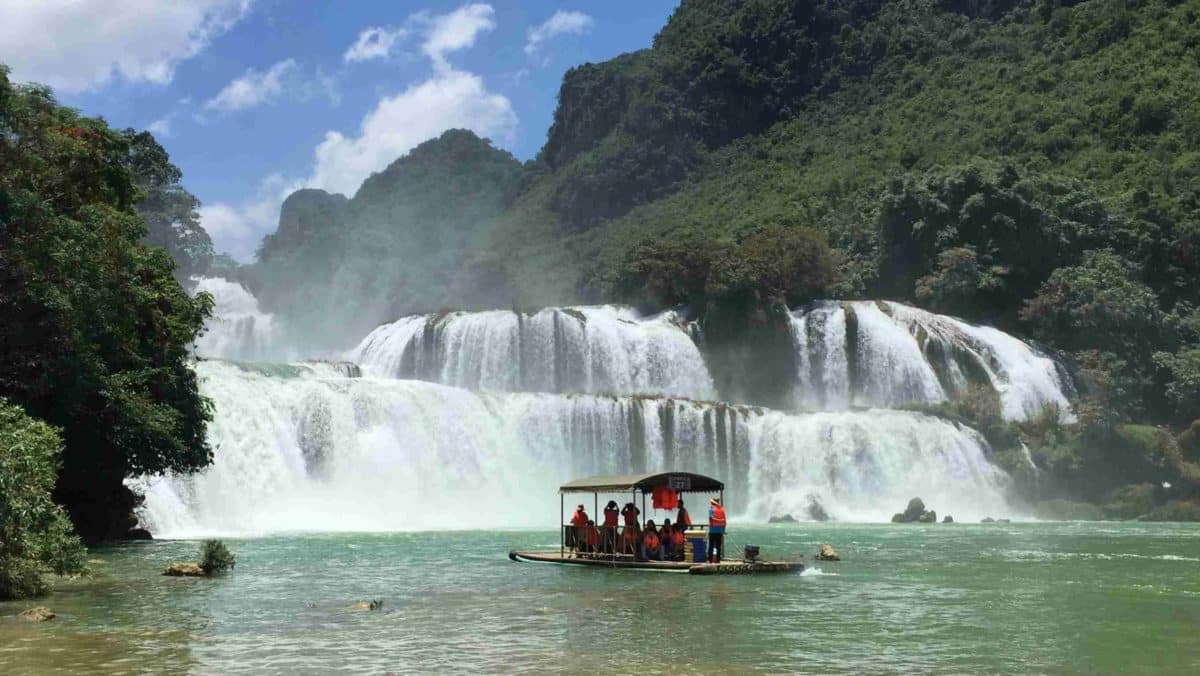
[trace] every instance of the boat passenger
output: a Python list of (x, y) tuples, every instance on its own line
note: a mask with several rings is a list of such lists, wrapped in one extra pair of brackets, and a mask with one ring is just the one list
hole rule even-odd
[(603, 548), (606, 553), (612, 553), (616, 545), (620, 511), (617, 504), (614, 500), (610, 500), (604, 508)]
[(600, 531), (595, 526), (595, 521), (588, 520), (586, 534), (586, 547), (585, 551), (593, 553), (599, 553), (602, 539)]
[(622, 552), (626, 554), (635, 555), (639, 553), (640, 546), (639, 539), (639, 534), (636, 528), (626, 527), (623, 534), (622, 541)]
[(659, 530), (658, 534), (663, 550), (664, 559), (673, 561), (675, 553), (671, 535), (673, 528), (670, 519), (666, 519)]
[(689, 514), (684, 505), (684, 502), (681, 497), (678, 503), (679, 508), (676, 520), (676, 524), (680, 525), (685, 528), (688, 528), (692, 526), (692, 522)]
[(685, 540), (684, 531), (681, 525), (676, 522), (671, 533), (671, 543), (675, 560), (683, 560), (685, 552)]
[(649, 520), (646, 524), (646, 528), (643, 534), (641, 544), (641, 560), (653, 560), (663, 561), (663, 550), (661, 540), (653, 520)]
[(710, 563), (720, 563), (723, 552), (723, 546), (726, 523), (726, 515), (720, 499), (713, 496), (710, 500), (709, 519), (709, 555), (708, 559)]
[[(627, 502), (620, 512), (624, 520), (625, 535), (624, 543), (628, 545), (632, 543), (632, 547), (626, 547), (627, 553), (634, 554), (638, 552), (638, 545), (640, 538), (640, 531), (638, 519), (640, 515), (640, 510), (635, 506), (633, 502)], [(632, 537), (632, 541), (628, 538)]]
[(572, 541), (568, 544), (574, 549), (579, 550), (583, 550), (586, 545), (586, 533), (587, 525), (590, 520), (583, 504), (579, 504), (571, 519), (572, 531)]

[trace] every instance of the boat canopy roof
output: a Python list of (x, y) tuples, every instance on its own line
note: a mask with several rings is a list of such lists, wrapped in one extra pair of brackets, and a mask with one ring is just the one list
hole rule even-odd
[(635, 490), (646, 492), (660, 486), (665, 486), (680, 492), (718, 492), (723, 490), (724, 486), (723, 482), (707, 476), (686, 472), (663, 472), (627, 475), (586, 477), (573, 480), (560, 486), (560, 493), (583, 492), (621, 492)]

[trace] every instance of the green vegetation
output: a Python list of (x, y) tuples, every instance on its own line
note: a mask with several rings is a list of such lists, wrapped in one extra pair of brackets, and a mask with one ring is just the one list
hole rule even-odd
[(53, 428), (28, 416), (18, 407), (0, 399), (0, 600), (36, 596), (45, 593), (44, 570), (60, 575), (85, 572), (85, 551), (62, 508), (52, 501), (51, 494), (59, 468), (62, 443), (58, 434)]
[(47, 89), (36, 85), (14, 86), (0, 67), (0, 316), (0, 395), (61, 430), (65, 447), (62, 469), (53, 493), (84, 537), (118, 537), (130, 527), (135, 498), (122, 482), (128, 475), (193, 470), (211, 462), (204, 431), (211, 414), (188, 362), (188, 349), (211, 308), (211, 297), (190, 298), (173, 276), (175, 264), (164, 249), (143, 244), (149, 232), (136, 207), (150, 192), (139, 186), (147, 181), (170, 193), (179, 173), (149, 139), (112, 130), (102, 120), (83, 117), (57, 104)]
[(227, 571), (234, 568), (236, 561), (235, 556), (222, 541), (211, 539), (203, 542), (201, 546), (199, 567), (209, 576)]

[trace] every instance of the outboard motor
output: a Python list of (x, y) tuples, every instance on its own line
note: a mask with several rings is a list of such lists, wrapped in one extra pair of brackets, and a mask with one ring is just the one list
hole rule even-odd
[(759, 555), (760, 551), (759, 545), (747, 544), (744, 548), (744, 557), (747, 562), (755, 562)]

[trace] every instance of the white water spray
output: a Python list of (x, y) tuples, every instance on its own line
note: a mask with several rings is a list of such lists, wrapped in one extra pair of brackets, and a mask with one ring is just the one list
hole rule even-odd
[(286, 357), (280, 353), (281, 332), (275, 317), (260, 310), (257, 299), (241, 285), (223, 278), (193, 278), (196, 292), (208, 292), (213, 296), (215, 304), (213, 317), (206, 322), (204, 333), (196, 340), (196, 355), (203, 357), (251, 361)]

